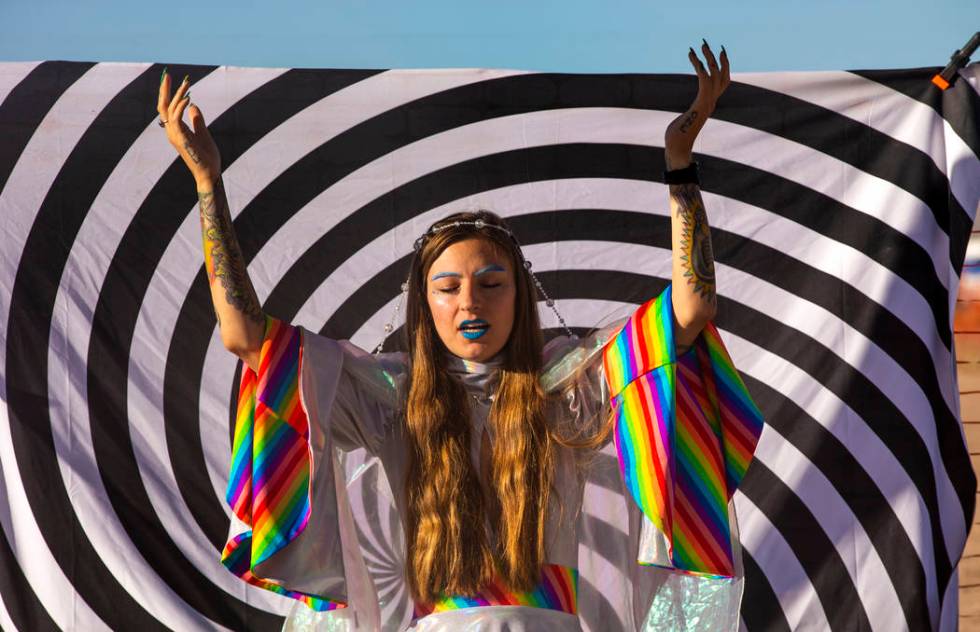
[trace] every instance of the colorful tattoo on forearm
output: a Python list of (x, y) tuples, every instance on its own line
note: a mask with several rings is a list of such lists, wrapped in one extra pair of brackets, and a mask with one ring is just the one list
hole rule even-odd
[(709, 302), (715, 302), (715, 276), (709, 226), (705, 209), (698, 185), (690, 183), (669, 186), (670, 194), (678, 204), (678, 216), (682, 223), (681, 246), (681, 260), (684, 266), (684, 275), (696, 293)]
[(222, 180), (219, 178), (215, 184), (213, 192), (199, 193), (199, 201), (205, 262), (209, 283), (213, 285), (219, 279), (225, 291), (225, 298), (229, 304), (257, 323), (262, 323), (264, 319), (261, 307), (247, 273), (242, 254), (234, 233)]

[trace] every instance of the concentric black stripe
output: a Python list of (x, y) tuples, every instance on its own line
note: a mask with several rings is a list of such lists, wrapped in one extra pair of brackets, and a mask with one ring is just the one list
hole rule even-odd
[[(860, 70), (850, 71), (854, 74), (886, 86), (928, 106), (938, 113), (971, 150), (974, 155), (980, 157), (980, 128), (976, 125), (980, 117), (980, 96), (970, 87), (962, 76), (958, 77), (950, 88), (943, 91), (931, 83), (931, 78), (941, 70), (940, 67), (929, 68), (886, 70)], [(950, 258), (957, 273), (961, 274), (970, 233), (974, 222), (972, 216), (974, 209), (964, 209), (962, 213), (955, 213), (951, 203), (950, 228)]]
[(894, 455), (914, 484), (929, 513), (937, 583), (941, 595), (950, 578), (952, 570), (941, 527), (935, 477), (925, 444), (909, 423), (900, 424), (896, 421), (906, 419), (903, 412), (890, 400), (862, 373), (809, 337), (770, 316), (747, 307), (725, 297), (719, 297), (719, 312), (724, 328), (783, 358), (806, 372), (845, 402)]
[(976, 156), (980, 156), (980, 128), (976, 125), (980, 118), (980, 95), (969, 85), (963, 76), (958, 76), (950, 88), (944, 91), (931, 83), (932, 77), (942, 71), (942, 67), (925, 67), (921, 68), (874, 70), (850, 70), (851, 73), (890, 88), (930, 107), (945, 120)]
[[(217, 552), (223, 549), (227, 535), (227, 518), (219, 503), (199, 482), (209, 479), (199, 430), (200, 381), (207, 349), (216, 324), (207, 278), (202, 267), (182, 303), (168, 352), (164, 380), (164, 417), (168, 420), (167, 445), (175, 477), (185, 504)], [(375, 75), (378, 71), (327, 72), (319, 70), (291, 70), (247, 96), (208, 126), (219, 145), (224, 165), (231, 164), (276, 127), (302, 110), (336, 92)], [(143, 206), (147, 213), (164, 217), (169, 211), (164, 187), (157, 187), (159, 194), (151, 197), (153, 206)], [(180, 201), (176, 208), (192, 208), (197, 198), (192, 186), (178, 187)], [(139, 272), (145, 286), (152, 276), (153, 268)], [(166, 226), (167, 235), (172, 235), (180, 225), (178, 221)], [(119, 274), (133, 275), (135, 271), (120, 269)], [(131, 248), (127, 251), (135, 256), (140, 250)], [(161, 246), (153, 246), (154, 251), (162, 253)], [(278, 98), (283, 94), (291, 95), (288, 100)], [(130, 303), (126, 310), (140, 307)], [(248, 130), (243, 142), (241, 131)], [(139, 221), (154, 222), (148, 217)]]
[[(39, 64), (10, 91), (0, 106), (0, 132), (5, 140), (0, 145), (0, 191), (4, 188), (17, 161), (43, 119), (66, 90), (92, 67), (93, 63), (71, 62), (46, 62)], [(25, 576), (5, 534), (0, 531), (0, 591), (6, 611), (18, 630), (59, 630)], [(7, 391), (10, 391), (10, 365), (8, 349), (7, 378)], [(11, 432), (14, 433), (14, 418), (11, 410)], [(8, 348), (10, 343), (8, 323)]]
[[(90, 205), (115, 164), (149, 122), (149, 115), (139, 124), (107, 136), (103, 129), (133, 118), (132, 101), (152, 92), (153, 68), (149, 69), (113, 98), (85, 132), (66, 161), (40, 207), (23, 250), (11, 294), (6, 373), (8, 400), (13, 444), (28, 500), (48, 548), (79, 594), (108, 626), (118, 629), (133, 625), (149, 631), (163, 628), (114, 578), (80, 526), (60, 473), (50, 424), (47, 376), (47, 352), (55, 298), (68, 255), (65, 245), (73, 241)], [(103, 482), (109, 494), (118, 481), (103, 473)]]
[[(129, 438), (127, 412), (128, 356), (143, 294), (164, 251), (185, 217), (174, 208), (192, 209), (196, 198), (184, 165), (176, 156), (173, 165), (163, 174), (131, 221), (108, 269), (93, 316), (93, 334), (88, 351), (89, 408), (97, 459), (104, 479), (114, 481), (109, 496), (133, 544), (143, 551), (148, 565), (168, 581), (186, 603), (222, 626), (239, 627), (244, 621), (270, 627), (281, 625), (281, 619), (219, 590), (184, 557), (150, 507), (149, 498), (140, 481), (139, 467)], [(344, 87), (374, 72), (322, 73), (323, 83), (308, 82), (309, 90), (297, 89), (297, 99), (281, 100), (274, 107), (260, 97), (246, 105), (247, 98), (218, 117), (212, 128), (227, 165), (248, 148), (240, 139), (259, 139), (280, 122), (275, 115), (287, 118), (306, 105), (300, 98), (312, 98)], [(180, 403), (195, 421), (189, 425), (177, 426), (174, 418), (167, 418), (168, 439), (178, 443), (170, 448), (176, 470), (180, 468), (180, 448), (189, 443), (200, 443), (197, 428), (197, 390), (190, 394), (182, 391)], [(178, 72), (189, 72), (193, 82), (211, 69), (193, 67)], [(319, 71), (297, 71), (294, 77), (300, 82)], [(293, 87), (288, 80), (273, 85), (272, 90)], [(197, 496), (202, 495), (200, 480), (196, 481)], [(182, 493), (193, 501), (196, 496), (182, 489)], [(158, 76), (152, 85), (153, 93), (158, 88)], [(151, 107), (144, 114), (156, 116)]]
[[(690, 77), (626, 75), (574, 76), (541, 74), (501, 78), (464, 86), (422, 98), (379, 115), (342, 133), (299, 161), (258, 194), (243, 211), (236, 225), (245, 254), (256, 251), (282, 224), (324, 190), (362, 165), (420, 138), (490, 118), (556, 108), (593, 106), (628, 107), (682, 111), (687, 107), (688, 90), (677, 86), (690, 84)], [(715, 112), (718, 117), (793, 140), (850, 163), (855, 162), (848, 139), (859, 138), (868, 155), (894, 156), (871, 164), (872, 172), (928, 201), (939, 226), (946, 231), (948, 213), (947, 196), (935, 196), (922, 186), (928, 182), (942, 187), (936, 166), (925, 154), (846, 117), (783, 94), (732, 83), (733, 93), (739, 100), (752, 99), (752, 107), (741, 107), (736, 100)], [(813, 121), (830, 120), (822, 130), (846, 130), (846, 138), (827, 141), (813, 131)], [(826, 211), (825, 196), (815, 194), (824, 206), (809, 209), (810, 223), (828, 223), (835, 213)], [(787, 181), (782, 211), (792, 218), (795, 189), (806, 188)], [(918, 269), (935, 277), (929, 253), (916, 246), (923, 255), (906, 277)], [(865, 233), (893, 230), (885, 224), (852, 212), (849, 220), (877, 224)], [(917, 288), (932, 303), (938, 293), (946, 294), (945, 286), (936, 278), (926, 283), (938, 285), (941, 290)], [(935, 320), (947, 347), (952, 343), (946, 314)], [(478, 182), (492, 172), (459, 173), (459, 177)], [(796, 128), (784, 128), (781, 123), (786, 115), (800, 117)], [(908, 172), (925, 174), (915, 187), (909, 184)], [(489, 108), (477, 107), (485, 102), (507, 104)], [(759, 194), (766, 192), (756, 177)], [(608, 173), (623, 176), (614, 166)], [(757, 171), (762, 179), (775, 176)], [(530, 161), (527, 166), (532, 169), (539, 165)], [(344, 156), (343, 164), (338, 164), (337, 156)], [(835, 211), (843, 206), (832, 202)], [(782, 111), (791, 107), (792, 115)], [(593, 92), (583, 89), (591, 84)], [(405, 130), (400, 135), (391, 130)]]
[(805, 571), (824, 610), (831, 630), (871, 630), (870, 620), (854, 584), (839, 553), (811, 511), (781, 479), (756, 458), (752, 463), (739, 488), (766, 516), (785, 539)]
[[(0, 528), (0, 598), (7, 613), (17, 630), (27, 630), (41, 632), (59, 632), (60, 629), (50, 616), (27, 579), (11, 547), (6, 534)], [(0, 484), (4, 484), (1, 475)]]
[(743, 596), (743, 605), (741, 609), (741, 616), (749, 632), (761, 631), (772, 632), (790, 632), (790, 627), (776, 595), (767, 577), (758, 564), (748, 551), (743, 549), (742, 553), (745, 576), (745, 586)]
[[(574, 144), (534, 148), (488, 156), (434, 172), (381, 196), (339, 222), (298, 259), (267, 299), (266, 311), (289, 321), (309, 294), (340, 265), (377, 236), (423, 211), (479, 191), (517, 183), (568, 177), (592, 177), (615, 174), (625, 178), (647, 179), (663, 170), (659, 155), (635, 146)], [(867, 253), (916, 286), (936, 278), (919, 265), (929, 256), (917, 244), (878, 221), (840, 206), (831, 214), (826, 209), (836, 203), (799, 186), (737, 164), (726, 163), (729, 176), (720, 194), (761, 206), (774, 202), (751, 189), (767, 189), (777, 205), (775, 213), (787, 208), (804, 210), (791, 213), (793, 221), (820, 223), (813, 228), (851, 245), (874, 244), (876, 250)], [(915, 335), (899, 344), (919, 345), (920, 355), (907, 350), (895, 360), (899, 362), (913, 354), (906, 367), (911, 375), (919, 374), (936, 417), (939, 443), (965, 515), (972, 511), (972, 471), (962, 444), (958, 423), (941, 396), (935, 376), (924, 375), (933, 360)], [(920, 459), (929, 452), (910, 424), (901, 429), (880, 427), (876, 430), (888, 446), (915, 460), (901, 459), (926, 499), (935, 530), (940, 523), (931, 463)], [(847, 294), (866, 309), (851, 314), (851, 305), (840, 303), (839, 295), (822, 297), (826, 308), (857, 325), (865, 314), (864, 333), (887, 349), (897, 345), (872, 326), (886, 311), (854, 291)], [(717, 259), (740, 269), (752, 260), (744, 239), (733, 235), (734, 242), (722, 243), (723, 237), (713, 238)], [(806, 283), (791, 285), (789, 276), (777, 276), (778, 269), (750, 271), (802, 295), (820, 299)], [(650, 216), (649, 222), (660, 225), (656, 245), (669, 249), (669, 225), (663, 216)], [(946, 313), (946, 293), (936, 282), (930, 303), (936, 312)], [(556, 226), (546, 234), (533, 236), (535, 240), (550, 241), (565, 238)], [(464, 176), (468, 173), (487, 174), (478, 181), (480, 189), (463, 188), (470, 183)], [(334, 330), (329, 321), (324, 333), (337, 338), (350, 337), (352, 330)], [(839, 280), (822, 274), (826, 293), (843, 285)], [(636, 230), (624, 225), (622, 241), (632, 241)], [(591, 228), (581, 238), (600, 239), (601, 229)], [(767, 247), (755, 262), (771, 261), (766, 256), (779, 254)], [(936, 555), (939, 567), (949, 567), (948, 555)], [(705, 177), (705, 190), (713, 191), (717, 179)], [(945, 552), (944, 539), (938, 538), (936, 551)], [(903, 418), (900, 410), (888, 404), (896, 419)], [(521, 239), (526, 239), (515, 220), (515, 229)], [(916, 446), (919, 451), (911, 453), (903, 446)], [(936, 320), (947, 324), (946, 315)], [(817, 211), (800, 218), (808, 210)], [(834, 216), (833, 223), (823, 218)]]
[(5, 185), (22, 153), (42, 121), (65, 91), (90, 69), (95, 64), (88, 62), (49, 61), (38, 64), (8, 94), (0, 105), (0, 137), (4, 138), (0, 146), (0, 191), (4, 190)]
[[(782, 102), (774, 98), (772, 92), (755, 86), (733, 82), (712, 117), (754, 127), (761, 120), (766, 126), (760, 128), (830, 155), (867, 173), (877, 176), (910, 193), (928, 205), (939, 227), (950, 237), (961, 234), (967, 213), (949, 193), (949, 183), (947, 177), (924, 151), (899, 141), (878, 130), (828, 109), (782, 93)], [(966, 243), (951, 239), (949, 259), (956, 269), (961, 269)]]
[(864, 530), (879, 556), (899, 599), (909, 629), (928, 629), (930, 625), (927, 597), (924, 589), (926, 585), (925, 570), (907, 531), (879, 487), (850, 450), (831, 433), (792, 400), (763, 382), (743, 373), (742, 377), (760, 408), (766, 412), (766, 423), (803, 454), (826, 477), (848, 506)]
[[(266, 304), (271, 314), (289, 314), (279, 307), (286, 295), (307, 297), (321, 279), (377, 236), (410, 219), (418, 212), (446, 204), (474, 193), (511, 185), (564, 178), (609, 177), (658, 182), (663, 169), (662, 152), (639, 146), (591, 143), (571, 143), (503, 152), (464, 161), (426, 175), (382, 195), (343, 219), (300, 257), (271, 294)], [(859, 250), (899, 276), (921, 293), (931, 307), (936, 329), (948, 349), (951, 342), (946, 289), (938, 279), (929, 253), (907, 236), (879, 220), (845, 206), (832, 199), (786, 179), (744, 165), (701, 155), (704, 190), (768, 210)], [(235, 224), (247, 259), (281, 226), (260, 200), (262, 193), (245, 210)], [(281, 189), (274, 184), (279, 208), (290, 201), (299, 209), (313, 192)], [(286, 209), (277, 219), (285, 220), (295, 212)]]

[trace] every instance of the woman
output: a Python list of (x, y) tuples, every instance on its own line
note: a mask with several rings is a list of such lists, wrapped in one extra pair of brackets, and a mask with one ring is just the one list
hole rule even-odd
[[(626, 489), (635, 502), (637, 558), (661, 579), (634, 596), (646, 625), (687, 625), (692, 617), (714, 630), (737, 627), (741, 569), (731, 496), (750, 460), (762, 421), (711, 322), (717, 308), (709, 228), (691, 160), (693, 142), (729, 82), (729, 62), (723, 48), (720, 67), (704, 41), (705, 66), (690, 49), (700, 88), (692, 107), (669, 125), (664, 138), (672, 220), (673, 283), (629, 317), (582, 340), (568, 334), (544, 346), (536, 306), (539, 284), (507, 224), (490, 212), (459, 213), (437, 222), (419, 238), (406, 286), (406, 353), (368, 354), (348, 342), (322, 337), (264, 314), (249, 280), (232, 227), (222, 183), (219, 155), (198, 108), (189, 104), (186, 78), (171, 99), (170, 77), (163, 72), (158, 105), (162, 126), (197, 181), (206, 265), (222, 340), (244, 363), (228, 496), (236, 517), (221, 561), (245, 580), (308, 604), (289, 617), (287, 628), (304, 621), (330, 628), (377, 629), (382, 625), (377, 596), (358, 542), (355, 522), (335, 450), (365, 449), (383, 464), (405, 535), (405, 576), (415, 608), (400, 624), (427, 630), (578, 630), (576, 585), (583, 490), (582, 458), (614, 432)], [(193, 131), (180, 120), (187, 108)]]

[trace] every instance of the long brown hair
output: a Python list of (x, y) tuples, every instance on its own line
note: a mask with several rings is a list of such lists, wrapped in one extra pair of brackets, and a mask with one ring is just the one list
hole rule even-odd
[[(406, 483), (408, 578), (414, 599), (428, 604), (441, 594), (472, 595), (497, 576), (515, 590), (530, 590), (538, 580), (545, 555), (545, 524), (551, 496), (557, 448), (546, 418), (547, 397), (539, 382), (542, 360), (543, 339), (537, 311), (535, 291), (517, 244), (499, 229), (469, 225), (451, 226), (453, 221), (481, 221), (506, 226), (498, 215), (485, 210), (454, 214), (435, 223), (443, 228), (426, 239), (412, 261), (404, 331), (410, 358), (410, 382), (405, 409), (405, 421), (410, 444), (410, 457)], [(492, 498), (486, 498), (469, 455), (470, 433), (468, 397), (462, 384), (446, 371), (446, 350), (438, 336), (425, 297), (425, 279), (431, 265), (450, 244), (475, 237), (489, 241), (509, 257), (516, 284), (514, 325), (504, 350), (497, 391), (487, 421), (494, 429), (490, 489)], [(495, 519), (495, 545), (484, 528), (488, 516)]]

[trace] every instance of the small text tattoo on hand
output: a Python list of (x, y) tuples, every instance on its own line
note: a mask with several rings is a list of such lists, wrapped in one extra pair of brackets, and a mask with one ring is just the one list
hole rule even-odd
[(698, 113), (695, 109), (689, 112), (682, 121), (680, 128), (680, 132), (686, 134), (697, 119)]
[(190, 144), (190, 143), (185, 141), (183, 145), (184, 148), (187, 152), (192, 161), (196, 164), (200, 164), (200, 160), (199, 157)]

